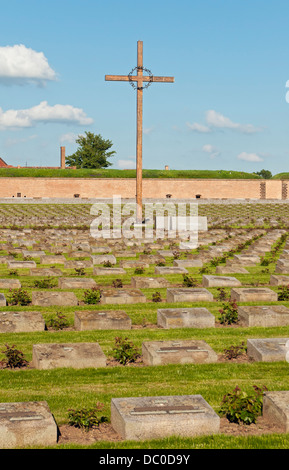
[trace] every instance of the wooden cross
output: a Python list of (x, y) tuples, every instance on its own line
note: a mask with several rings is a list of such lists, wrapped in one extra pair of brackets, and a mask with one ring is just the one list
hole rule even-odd
[(125, 81), (136, 82), (137, 96), (137, 126), (136, 149), (136, 202), (137, 206), (136, 210), (137, 212), (136, 216), (138, 224), (142, 222), (142, 149), (143, 105), (143, 96), (144, 82), (148, 84), (157, 82), (166, 83), (170, 83), (174, 82), (174, 77), (169, 77), (148, 75), (144, 75), (143, 59), (143, 42), (138, 40), (137, 47), (137, 75), (129, 75), (125, 76), (119, 75), (105, 75), (105, 81)]

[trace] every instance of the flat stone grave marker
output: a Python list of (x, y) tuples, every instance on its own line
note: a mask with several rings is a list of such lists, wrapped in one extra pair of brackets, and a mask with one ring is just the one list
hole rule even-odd
[(5, 449), (14, 449), (18, 447), (39, 446), (51, 446), (57, 444), (57, 426), (46, 401), (32, 402), (18, 402), (0, 403), (0, 448)]
[(119, 275), (126, 274), (126, 272), (123, 268), (115, 267), (117, 268), (105, 267), (94, 267), (93, 270), (93, 274), (102, 276), (103, 275)]
[(90, 278), (86, 278), (78, 277), (76, 278), (58, 278), (58, 287), (62, 289), (85, 289), (96, 288), (97, 286), (96, 282), (92, 279)]
[(54, 277), (60, 276), (64, 275), (63, 274), (61, 270), (56, 268), (31, 268), (29, 274), (31, 276), (38, 276), (49, 277), (56, 276)]
[(218, 433), (220, 428), (220, 418), (201, 395), (184, 395), (182, 396), (137, 397), (113, 398), (111, 401), (111, 424), (115, 431), (125, 440), (134, 440), (157, 439), (175, 435), (186, 437), (192, 437), (201, 435)]
[(4, 294), (2, 293), (0, 293), (0, 306), (6, 306), (7, 304), (6, 298)]
[(211, 275), (203, 275), (202, 280), (202, 282), (203, 286), (208, 287), (229, 287), (242, 286), (241, 282), (234, 277), (215, 276)]
[[(173, 257), (174, 255), (174, 250), (159, 250), (158, 249), (157, 254), (165, 258), (166, 257)], [(177, 251), (177, 246), (176, 249)]]
[(271, 275), (270, 278), (270, 285), (287, 286), (289, 285), (289, 276), (275, 275)]
[(208, 291), (207, 289), (203, 288), (167, 288), (167, 297), (166, 299), (168, 303), (175, 302), (193, 302), (206, 301), (210, 302), (213, 301), (213, 294)]
[(107, 254), (112, 251), (110, 247), (108, 246), (91, 246), (91, 250), (89, 250), (93, 253), (98, 253)]
[(141, 303), (145, 303), (147, 300), (144, 294), (138, 289), (132, 289), (126, 290), (122, 288), (118, 289), (105, 289), (101, 292), (101, 296), (100, 303), (103, 304), (124, 304)]
[(32, 311), (28, 312), (28, 311), (5, 311), (0, 313), (0, 333), (17, 332), (22, 332), (43, 331), (45, 328), (45, 322), (40, 312)]
[(204, 341), (200, 340), (180, 340), (176, 341), (155, 341), (143, 342), (142, 347), (143, 364), (150, 365), (175, 364), (198, 363), (204, 363), (217, 362), (218, 357), (214, 350)]
[(10, 256), (0, 256), (0, 264), (7, 264), (7, 261), (12, 261), (16, 259), (14, 257), (9, 255)]
[(136, 252), (130, 251), (115, 251), (114, 254), (115, 257), (126, 257), (124, 258), (129, 257), (127, 258), (132, 257), (136, 257)]
[(289, 325), (289, 309), (282, 305), (273, 305), (269, 306), (238, 306), (238, 317), (241, 323), (249, 327), (254, 326), (269, 327), (280, 326), (284, 326)]
[(150, 267), (149, 263), (144, 261), (145, 260), (121, 260), (120, 259), (119, 264), (122, 268), (140, 268), (147, 269)]
[(147, 262), (150, 264), (154, 264), (161, 263), (159, 262), (165, 263), (165, 258), (159, 255), (154, 255), (148, 254), (150, 255), (140, 254), (139, 256), (139, 260)]
[(247, 339), (247, 355), (255, 361), (260, 362), (267, 362), (284, 361), (286, 358), (286, 354), (289, 348), (285, 346), (289, 338), (259, 338), (257, 339)]
[(74, 325), (76, 329), (80, 331), (87, 330), (122, 330), (131, 329), (132, 322), (129, 316), (124, 311), (120, 310), (94, 311), (82, 310), (84, 311), (76, 311), (74, 318)]
[(203, 266), (203, 262), (199, 259), (188, 259), (186, 260), (174, 260), (173, 262), (173, 266), (182, 267), (201, 267)]
[(264, 418), (277, 425), (280, 426), (284, 433), (289, 433), (289, 391), (285, 390), (286, 391), (265, 391), (263, 397), (263, 403), (262, 414)]
[(21, 284), (19, 280), (17, 279), (0, 279), (0, 288), (3, 289), (16, 289), (21, 288)]
[(167, 279), (159, 277), (155, 278), (145, 277), (140, 277), (142, 276), (138, 277), (132, 277), (131, 279), (131, 283), (132, 287), (137, 288), (163, 288), (168, 287), (171, 285), (169, 281)]
[(277, 273), (289, 273), (289, 260), (283, 259), (279, 259), (276, 264), (275, 271)]
[(91, 255), (90, 257), (94, 265), (95, 264), (103, 264), (107, 262), (109, 262), (114, 265), (117, 262), (115, 256), (113, 255)]
[(230, 266), (217, 266), (216, 269), (216, 273), (221, 274), (240, 273), (245, 274), (249, 274), (249, 271), (246, 269), (242, 267), (239, 266), (241, 265), (232, 265)]
[(64, 256), (60, 255), (46, 255), (40, 257), (40, 264), (63, 264), (66, 262), (66, 258)]
[(166, 329), (173, 328), (208, 328), (215, 327), (215, 316), (212, 314), (205, 308), (199, 307), (201, 308), (179, 308), (157, 309), (157, 324), (162, 327)]
[(7, 266), (9, 269), (22, 268), (32, 268), (36, 267), (36, 262), (31, 260), (32, 261), (7, 261)]
[(67, 260), (64, 264), (64, 268), (72, 269), (85, 268), (89, 268), (93, 266), (93, 264), (91, 260)]
[(244, 255), (242, 254), (238, 255), (234, 255), (232, 259), (238, 263), (244, 264), (246, 266), (250, 266), (255, 265), (261, 261), (259, 256), (255, 255)]
[(76, 369), (106, 367), (106, 357), (98, 343), (94, 342), (95, 343), (45, 343), (33, 345), (32, 358), (32, 365), (37, 369), (67, 368), (68, 367)]
[(45, 256), (45, 252), (43, 251), (38, 251), (26, 250), (22, 250), (22, 254), (24, 257), (28, 257), (37, 258), (43, 256)]
[(32, 304), (39, 306), (51, 306), (56, 305), (69, 306), (73, 306), (78, 305), (78, 300), (74, 293), (70, 292), (61, 292), (34, 291), (32, 294)]
[(156, 266), (155, 269), (155, 273), (158, 274), (187, 274), (188, 272), (188, 270), (186, 268), (182, 267), (178, 267), (174, 266), (170, 267), (162, 266)]
[(269, 302), (278, 300), (278, 294), (272, 290), (268, 288), (231, 288), (231, 300), (235, 300), (241, 302), (254, 302), (267, 301)]
[(67, 256), (70, 258), (87, 258), (91, 256), (90, 253), (91, 252), (83, 251), (74, 251), (72, 252), (68, 252)]

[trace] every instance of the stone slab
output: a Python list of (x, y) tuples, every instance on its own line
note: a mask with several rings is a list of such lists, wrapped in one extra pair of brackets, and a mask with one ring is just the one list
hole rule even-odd
[(74, 293), (70, 292), (60, 292), (38, 291), (34, 291), (32, 294), (32, 305), (43, 306), (54, 306), (52, 305), (73, 306), (78, 305), (78, 300)]
[(96, 288), (97, 286), (96, 282), (93, 279), (89, 278), (80, 277), (74, 278), (71, 277), (67, 278), (58, 278), (58, 287), (62, 289), (85, 289)]
[(79, 369), (105, 367), (106, 365), (106, 357), (103, 352), (98, 343), (41, 343), (33, 345), (32, 358), (32, 364), (37, 369), (70, 368)]
[(105, 267), (94, 267), (93, 270), (93, 275), (101, 275), (99, 276), (108, 275), (121, 275), (126, 274), (126, 273), (125, 269), (116, 267), (117, 268)]
[(268, 420), (273, 424), (280, 426), (284, 433), (289, 433), (289, 390), (284, 391), (265, 391), (263, 397), (263, 405), (262, 414), (264, 418)]
[(21, 288), (21, 282), (17, 279), (0, 279), (0, 289), (17, 289)]
[(122, 268), (126, 268), (130, 269), (135, 268), (140, 268), (147, 269), (150, 267), (149, 263), (144, 261), (145, 260), (139, 261), (141, 260), (121, 260), (120, 259), (119, 264)]
[(66, 262), (66, 258), (64, 256), (60, 255), (46, 255), (40, 257), (40, 264), (63, 264)]
[(249, 271), (246, 269), (242, 267), (239, 266), (241, 265), (232, 265), (230, 266), (217, 266), (216, 269), (216, 273), (221, 274), (240, 273), (245, 274), (249, 274)]
[(190, 267), (201, 267), (203, 266), (203, 262), (199, 259), (189, 259), (185, 260), (174, 260), (173, 262), (173, 266), (180, 267), (185, 267), (183, 268)]
[(256, 339), (247, 339), (247, 353), (249, 357), (255, 361), (260, 362), (267, 362), (284, 361), (286, 358), (286, 354), (289, 348), (285, 346), (289, 338), (258, 338)]
[(38, 446), (52, 446), (56, 444), (58, 431), (57, 426), (46, 401), (41, 401), (37, 402), (18, 402), (0, 403), (0, 449), (15, 449), (19, 447)]
[(238, 306), (238, 316), (240, 323), (246, 326), (252, 327), (254, 326), (267, 327), (284, 326), (289, 325), (289, 309), (282, 305), (274, 305), (270, 306)]
[(219, 433), (220, 427), (220, 418), (208, 403), (204, 399), (201, 395), (187, 395), (185, 396), (174, 396), (113, 398), (111, 401), (111, 424), (115, 431), (125, 440), (135, 440), (158, 439), (174, 435), (185, 437), (192, 437), (202, 435)]
[(129, 316), (125, 312), (121, 310), (93, 311), (84, 310), (75, 312), (74, 321), (74, 325), (77, 331), (92, 330), (126, 330), (131, 329), (132, 322)]
[(142, 347), (142, 355), (144, 364), (154, 366), (152, 365), (175, 364), (200, 363), (206, 363), (217, 362), (218, 357), (214, 350), (204, 341), (200, 340), (172, 340), (170, 341), (153, 341), (143, 342)]
[(107, 255), (91, 255), (90, 257), (94, 265), (95, 264), (103, 264), (107, 262), (109, 262), (113, 265), (115, 265), (117, 261), (114, 255), (110, 255), (106, 254)]
[(27, 250), (22, 250), (22, 255), (25, 257), (40, 258), (41, 256), (45, 256), (45, 252), (41, 250), (37, 251)]
[(40, 312), (32, 311), (28, 312), (28, 311), (6, 311), (0, 312), (0, 333), (21, 332), (26, 332), (43, 331), (45, 328), (45, 322)]
[(60, 276), (64, 275), (63, 274), (61, 270), (56, 268), (32, 268), (29, 273), (31, 277), (32, 276), (38, 276), (49, 277), (56, 276), (54, 277)]
[(64, 264), (64, 268), (72, 269), (79, 268), (89, 268), (93, 266), (93, 264), (91, 260), (66, 260)]
[(124, 304), (141, 303), (145, 303), (147, 300), (143, 293), (138, 289), (131, 289), (127, 290), (120, 288), (122, 289), (105, 289), (101, 292), (101, 296), (100, 303), (103, 304)]
[(234, 255), (233, 257), (233, 261), (235, 261), (238, 263), (244, 264), (246, 266), (253, 266), (260, 262), (261, 260), (259, 256), (255, 255), (248, 255), (241, 254), (237, 255)]
[(289, 284), (289, 276), (275, 275), (271, 275), (270, 278), (270, 285), (279, 286), (288, 286)]
[(208, 291), (207, 289), (203, 288), (167, 288), (167, 297), (166, 299), (168, 303), (175, 302), (193, 302), (206, 301), (210, 302), (213, 301), (213, 294)]
[(278, 294), (272, 290), (268, 288), (231, 288), (231, 300), (234, 300), (238, 302), (269, 302), (278, 300)]
[(189, 271), (185, 268), (183, 267), (171, 266), (173, 267), (160, 266), (156, 266), (155, 269), (155, 273), (158, 274), (164, 275), (165, 274), (187, 274), (188, 272)]
[(34, 268), (37, 266), (35, 261), (17, 261), (13, 260), (15, 261), (7, 261), (7, 266), (9, 269), (26, 268)]
[(132, 277), (131, 279), (131, 283), (132, 287), (137, 288), (165, 288), (170, 286), (171, 285), (169, 281), (167, 279), (159, 277), (155, 278), (145, 277), (140, 276), (138, 277)]
[(7, 304), (6, 298), (4, 294), (5, 293), (0, 293), (0, 306), (6, 306)]
[(203, 275), (202, 279), (202, 283), (204, 287), (237, 287), (242, 285), (240, 281), (234, 277), (217, 276), (209, 275)]
[(201, 308), (179, 308), (157, 309), (157, 325), (166, 329), (173, 328), (208, 328), (215, 327), (215, 316), (212, 314), (205, 308), (199, 307)]

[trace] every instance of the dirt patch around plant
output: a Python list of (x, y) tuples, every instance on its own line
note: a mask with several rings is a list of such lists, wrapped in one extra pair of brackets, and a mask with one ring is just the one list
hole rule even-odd
[[(121, 442), (123, 440), (115, 431), (110, 423), (101, 423), (99, 426), (87, 431), (68, 425), (59, 426), (59, 434), (58, 443), (59, 445), (68, 444), (75, 444), (83, 446), (89, 446), (99, 441), (114, 442)], [(260, 436), (265, 434), (280, 433), (284, 432), (281, 427), (269, 421), (262, 416), (259, 416), (255, 424), (245, 425), (243, 424), (231, 423), (225, 418), (220, 418), (220, 434), (232, 436)]]

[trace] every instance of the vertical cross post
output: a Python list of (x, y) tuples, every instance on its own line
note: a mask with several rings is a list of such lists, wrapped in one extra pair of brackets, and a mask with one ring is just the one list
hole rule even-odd
[(136, 213), (137, 223), (142, 223), (142, 146), (143, 124), (143, 62), (143, 42), (138, 40), (137, 47), (137, 75), (138, 79), (137, 84), (137, 133), (136, 156), (136, 202), (137, 206), (136, 209)]
[[(136, 151), (136, 218), (138, 223), (142, 223), (142, 148), (143, 126), (143, 89), (151, 83), (159, 82), (160, 83), (174, 83), (174, 77), (153, 76), (153, 75), (148, 76), (143, 74), (144, 70), (148, 70), (143, 67), (143, 42), (138, 40), (137, 47), (137, 67), (128, 75), (105, 75), (105, 81), (124, 81), (133, 83), (136, 82), (137, 96), (137, 128)], [(132, 75), (132, 73), (136, 68), (137, 72), (137, 75)], [(144, 87), (144, 83), (148, 84)]]

